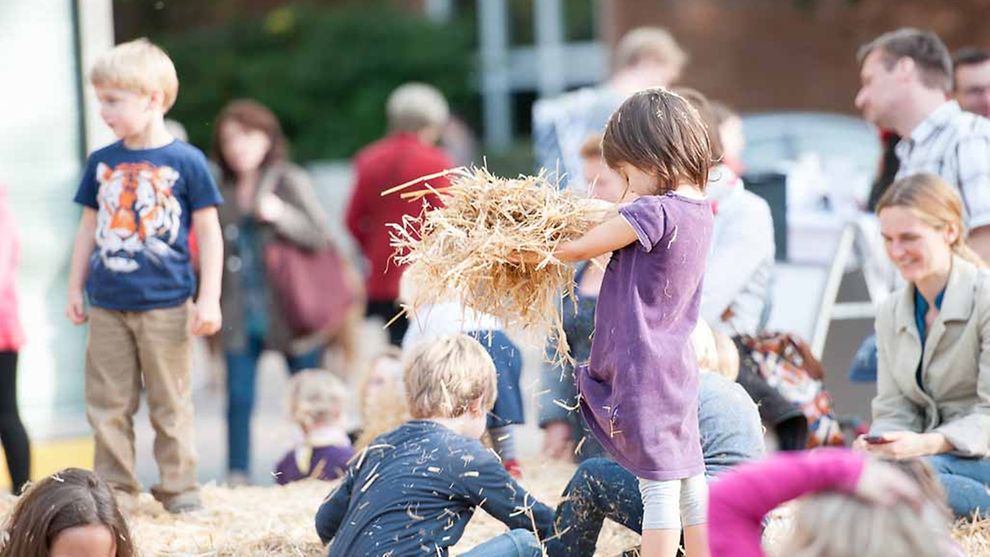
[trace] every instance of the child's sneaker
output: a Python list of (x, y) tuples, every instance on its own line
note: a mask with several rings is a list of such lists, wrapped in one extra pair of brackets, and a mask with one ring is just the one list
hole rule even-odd
[(510, 459), (503, 461), (503, 466), (509, 474), (511, 476), (516, 479), (522, 479), (522, 472), (521, 467), (517, 459)]

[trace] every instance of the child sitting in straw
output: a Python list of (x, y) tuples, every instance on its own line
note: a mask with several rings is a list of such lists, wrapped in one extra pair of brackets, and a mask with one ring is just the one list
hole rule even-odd
[(358, 396), (361, 424), (354, 445), (355, 450), (360, 451), (369, 445), (372, 440), (378, 436), (394, 429), (408, 420), (408, 410), (403, 383), (402, 354), (399, 348), (390, 345), (372, 359), (359, 383)]
[(119, 509), (111, 487), (92, 472), (76, 468), (67, 468), (27, 488), (7, 520), (0, 541), (0, 557), (57, 557), (76, 556), (131, 557), (136, 554), (127, 524)]
[(341, 476), (354, 452), (347, 434), (341, 426), (341, 421), (348, 394), (346, 387), (341, 380), (326, 370), (313, 369), (300, 372), (293, 376), (289, 383), (289, 404), (292, 417), (302, 430), (304, 440), (280, 460), (276, 467), (275, 476), (277, 483), (281, 485), (308, 478), (327, 480), (332, 480)]
[(767, 460), (742, 466), (711, 485), (710, 520), (719, 527), (711, 532), (711, 548), (713, 557), (761, 557), (765, 555), (761, 545), (762, 520), (767, 513), (787, 501), (804, 497), (797, 505), (792, 523), (775, 543), (780, 549), (773, 554), (794, 557), (879, 557), (900, 556), (923, 557), (961, 557), (963, 553), (949, 536), (950, 516), (943, 493), (931, 469), (920, 460), (886, 463), (864, 454), (841, 449), (825, 448), (809, 452), (779, 453)]
[(422, 343), (410, 354), (405, 367), (406, 392), (413, 420), (379, 437), (353, 461), (341, 483), (321, 506), (316, 517), (316, 529), (322, 541), (330, 542), (329, 556), (376, 555), (448, 555), (448, 549), (457, 543), (477, 506), (513, 529), (461, 555), (474, 556), (542, 556), (540, 540), (548, 540), (553, 532), (553, 510), (537, 501), (510, 477), (495, 457), (477, 441), (484, 431), (486, 412), (492, 409), (496, 392), (496, 373), (491, 359), (478, 341), (464, 335), (453, 335)]
[(576, 240), (559, 244), (554, 255), (562, 262), (586, 260), (612, 252), (600, 290), (589, 364), (580, 366), (576, 372), (581, 410), (594, 436), (616, 461), (639, 478), (644, 506), (643, 554), (650, 557), (676, 555), (683, 523), (687, 557), (708, 556), (706, 517), (707, 490), (697, 416), (698, 370), (688, 341), (698, 319), (702, 282), (713, 226), (713, 213), (704, 193), (712, 158), (707, 132), (696, 110), (684, 98), (663, 89), (648, 89), (629, 97), (609, 119), (601, 145), (605, 161), (626, 181), (625, 201), (618, 214)]
[(417, 304), (419, 285), (423, 283), (416, 264), (406, 270), (400, 282), (400, 295), (410, 314), (410, 323), (402, 342), (403, 351), (409, 352), (421, 342), (449, 334), (464, 333), (480, 342), (494, 362), (497, 376), (497, 393), (493, 410), (487, 416), (487, 431), (493, 447), (506, 470), (515, 478), (521, 478), (522, 474), (515, 450), (515, 441), (512, 434), (512, 425), (524, 423), (523, 404), (520, 383), (523, 364), (521, 351), (504, 332), (502, 322), (493, 316), (466, 308), (452, 298), (432, 304)]

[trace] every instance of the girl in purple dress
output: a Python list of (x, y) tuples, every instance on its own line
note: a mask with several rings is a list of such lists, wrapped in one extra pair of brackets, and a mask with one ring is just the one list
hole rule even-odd
[(343, 382), (327, 370), (309, 369), (298, 373), (291, 378), (289, 385), (289, 403), (292, 417), (302, 430), (304, 440), (283, 457), (276, 466), (275, 477), (278, 484), (282, 485), (307, 478), (326, 480), (332, 480), (341, 476), (354, 453), (350, 440), (342, 427), (341, 420), (349, 394)]
[(675, 556), (683, 525), (687, 557), (707, 557), (707, 491), (697, 417), (698, 371), (689, 338), (697, 322), (702, 283), (713, 223), (712, 211), (704, 193), (712, 158), (707, 132), (695, 109), (681, 97), (663, 89), (648, 89), (632, 96), (610, 117), (601, 145), (607, 164), (622, 176), (627, 185), (618, 214), (575, 241), (560, 244), (555, 255), (563, 262), (587, 260), (612, 251), (599, 294), (590, 361), (576, 370), (581, 409), (593, 434), (616, 461), (639, 478), (644, 508), (642, 549), (645, 556)]

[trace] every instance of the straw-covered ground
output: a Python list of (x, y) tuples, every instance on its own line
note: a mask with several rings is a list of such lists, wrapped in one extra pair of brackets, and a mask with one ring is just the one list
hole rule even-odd
[[(251, 557), (271, 556), (322, 557), (327, 553), (315, 534), (313, 519), (319, 504), (332, 487), (329, 483), (309, 481), (286, 486), (227, 488), (207, 485), (203, 491), (205, 510), (185, 516), (170, 516), (148, 495), (144, 495), (139, 509), (129, 517), (129, 523), (141, 556)], [(525, 462), (523, 485), (544, 502), (554, 505), (575, 467), (562, 464), (541, 464)], [(959, 525), (954, 535), (971, 557), (990, 556), (990, 521)], [(462, 540), (454, 549), (453, 556), (505, 531), (505, 527), (479, 510), (468, 527)], [(637, 544), (639, 537), (609, 521), (600, 538), (598, 555), (615, 556)], [(778, 517), (768, 530), (767, 538), (771, 540), (786, 530), (786, 519)], [(9, 497), (0, 501), (0, 514), (6, 516), (15, 501)]]

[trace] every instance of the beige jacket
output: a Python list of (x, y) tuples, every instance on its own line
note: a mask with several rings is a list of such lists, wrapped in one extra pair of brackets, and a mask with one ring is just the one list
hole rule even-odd
[[(952, 267), (939, 314), (932, 324), (925, 341), (923, 358), (917, 327), (914, 318), (914, 286), (910, 285), (885, 301), (879, 310), (876, 320), (878, 355), (878, 392), (872, 404), (873, 420), (871, 434), (897, 431), (934, 432), (942, 433), (960, 456), (990, 457), (990, 274), (957, 256), (953, 256)], [(919, 359), (922, 363), (923, 390), (918, 386), (916, 375)]]

